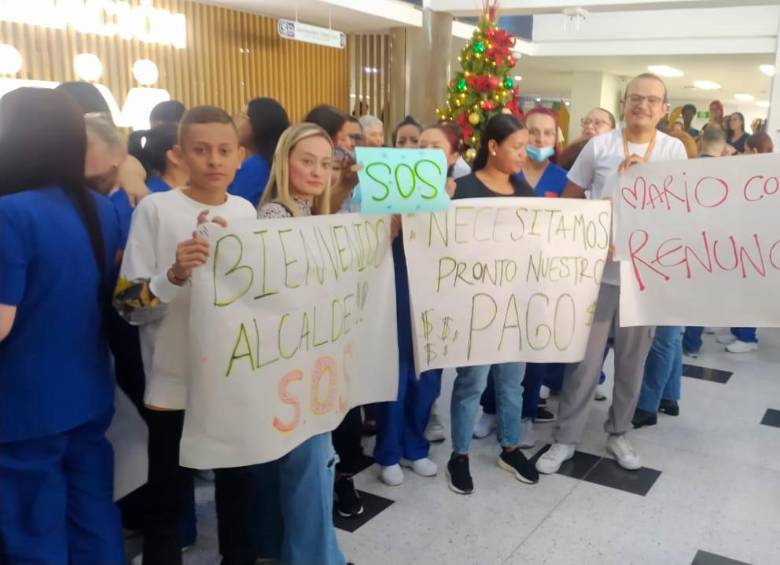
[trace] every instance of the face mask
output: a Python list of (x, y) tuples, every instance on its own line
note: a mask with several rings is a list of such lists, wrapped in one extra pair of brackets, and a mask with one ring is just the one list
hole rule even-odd
[(537, 162), (541, 162), (548, 159), (553, 155), (555, 150), (553, 146), (540, 148), (530, 145), (526, 149), (527, 155), (533, 160)]

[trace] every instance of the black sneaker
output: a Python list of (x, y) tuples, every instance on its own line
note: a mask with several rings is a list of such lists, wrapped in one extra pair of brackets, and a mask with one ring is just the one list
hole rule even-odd
[(499, 467), (509, 472), (514, 474), (515, 478), (520, 481), (529, 484), (536, 484), (539, 479), (539, 474), (534, 464), (529, 461), (519, 449), (511, 451), (503, 450), (499, 458), (497, 463)]
[(548, 401), (547, 399), (543, 398), (540, 397), (538, 400), (538, 407), (541, 408), (547, 407)]
[(348, 518), (357, 516), (365, 512), (359, 496), (355, 488), (352, 477), (342, 477), (336, 480), (334, 491), (334, 503), (337, 513), (344, 518)]
[(661, 400), (659, 408), (659, 411), (668, 415), (673, 416), (679, 416), (680, 412), (678, 402), (673, 400)]
[(641, 428), (647, 426), (653, 426), (657, 424), (657, 413), (650, 412), (637, 408), (634, 415), (632, 419), (632, 424), (635, 429)]
[(556, 415), (552, 412), (544, 408), (539, 407), (537, 411), (536, 417), (534, 421), (542, 423), (555, 421)]
[(449, 488), (454, 492), (461, 494), (471, 494), (474, 489), (473, 482), (469, 468), (469, 460), (468, 455), (461, 455), (453, 453), (447, 465), (447, 473)]

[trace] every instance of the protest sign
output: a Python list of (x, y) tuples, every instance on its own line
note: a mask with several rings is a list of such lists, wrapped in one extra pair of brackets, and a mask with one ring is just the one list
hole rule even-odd
[(456, 367), (514, 361), (549, 362), (575, 362), (583, 359), (608, 248), (611, 210), (609, 202), (534, 198), (484, 198), (453, 201), (449, 211), (403, 216), (403, 235), (409, 275), (416, 364), (418, 371), (443, 367)]
[(444, 153), (439, 149), (402, 149), (357, 147), (356, 152), (357, 161), (362, 167), (358, 172), (361, 195), (361, 213), (369, 215), (396, 213), (408, 213), (443, 210), (449, 206), (450, 200), (446, 191), (447, 165)]
[(621, 260), (621, 290), (620, 309), (622, 326), (651, 325), (741, 326), (756, 327), (780, 326), (780, 302), (776, 299), (780, 284), (780, 229), (777, 222), (780, 205), (780, 156), (769, 154), (648, 164), (632, 167), (620, 180), (620, 190), (615, 196), (615, 235), (616, 257)]
[(397, 398), (398, 358), (393, 261), (390, 246), (390, 218), (343, 214), (305, 218), (243, 221), (224, 229), (209, 223), (208, 240), (212, 249), (208, 263), (194, 272), (190, 310), (191, 376), (181, 450), (181, 464), (194, 468), (217, 468), (243, 466), (277, 459), (311, 436), (335, 429), (349, 408)]

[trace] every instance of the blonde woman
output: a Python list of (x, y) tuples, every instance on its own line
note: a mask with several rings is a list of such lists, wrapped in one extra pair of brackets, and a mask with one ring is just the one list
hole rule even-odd
[[(270, 555), (285, 565), (344, 565), (345, 561), (337, 543), (332, 518), (335, 456), (330, 433), (323, 433), (310, 438), (280, 459), (258, 466), (260, 474), (261, 503), (265, 504), (278, 496), (281, 516), (267, 521), (270, 526), (282, 527), (279, 555)], [(331, 166), (334, 150), (332, 139), (322, 128), (313, 124), (303, 123), (288, 128), (281, 136), (274, 155), (269, 181), (263, 193), (258, 212), (258, 218), (286, 218), (329, 214)]]

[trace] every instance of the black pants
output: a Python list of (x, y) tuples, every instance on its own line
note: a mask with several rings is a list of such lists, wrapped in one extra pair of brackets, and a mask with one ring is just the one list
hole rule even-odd
[[(149, 430), (149, 475), (146, 487), (146, 506), (144, 526), (143, 565), (182, 565), (180, 524), (193, 488), (192, 470), (179, 466), (179, 451), (184, 419), (184, 411), (160, 411), (146, 410), (146, 419)], [(254, 496), (254, 476), (250, 467), (232, 469), (222, 469), (215, 472), (215, 488), (220, 550), (223, 557), (222, 565), (252, 565), (258, 557), (251, 531), (252, 526), (251, 503), (258, 497)]]
[(340, 425), (333, 431), (332, 436), (334, 448), (339, 457), (339, 462), (336, 467), (337, 473), (350, 475), (359, 472), (363, 457), (363, 454), (361, 442), (362, 438), (362, 421), (360, 407), (355, 407), (348, 412)]

